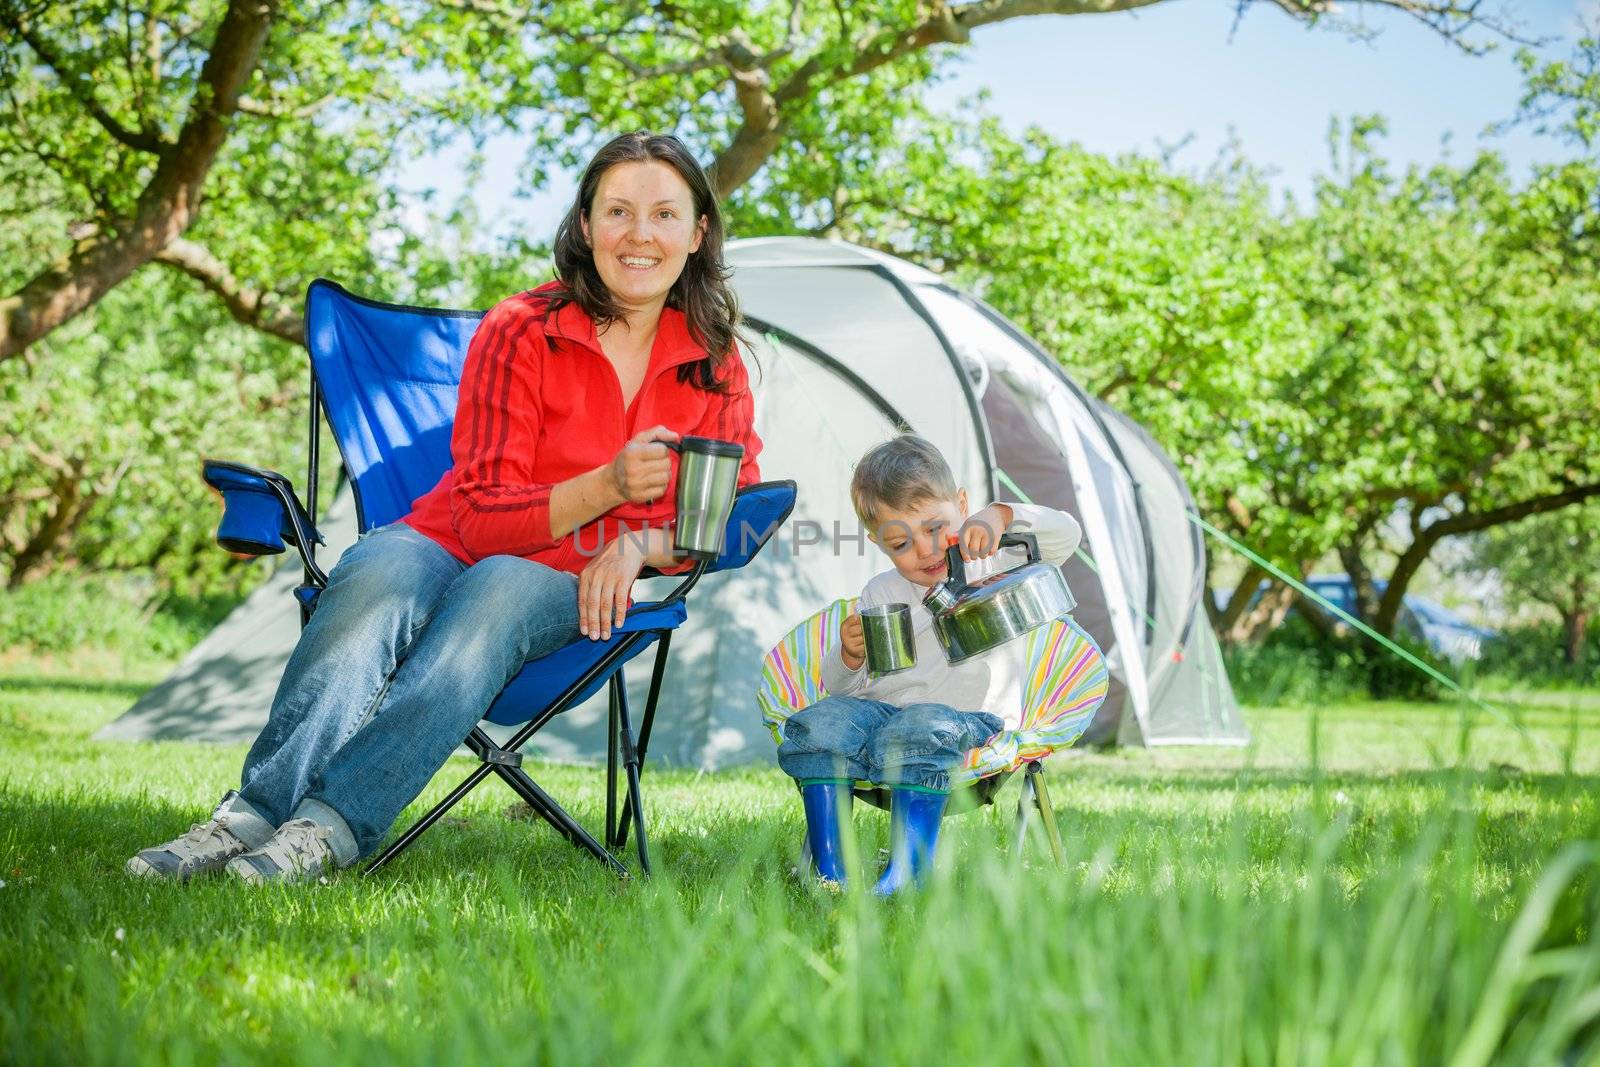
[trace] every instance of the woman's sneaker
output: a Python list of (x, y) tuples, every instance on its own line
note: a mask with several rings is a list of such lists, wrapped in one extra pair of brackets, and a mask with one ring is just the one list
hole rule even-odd
[(235, 832), (247, 817), (233, 808), (237, 791), (229, 791), (210, 818), (172, 841), (141, 851), (127, 861), (126, 870), (133, 875), (183, 881), (198, 875), (212, 874), (223, 870), (231, 859), (249, 851), (250, 845)]
[(308, 818), (294, 818), (283, 824), (261, 848), (237, 855), (225, 864), (227, 873), (252, 884), (313, 881), (336, 870), (340, 866), (329, 838), (333, 830)]

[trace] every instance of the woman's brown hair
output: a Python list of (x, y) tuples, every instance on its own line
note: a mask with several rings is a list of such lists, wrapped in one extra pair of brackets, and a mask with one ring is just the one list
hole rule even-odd
[(666, 296), (666, 305), (683, 312), (692, 338), (707, 351), (707, 357), (679, 368), (679, 379), (709, 391), (722, 391), (721, 369), (725, 360), (733, 356), (739, 316), (736, 297), (727, 283), (730, 273), (723, 261), (724, 221), (707, 175), (678, 138), (641, 131), (618, 136), (599, 150), (584, 170), (575, 200), (556, 232), (554, 255), (560, 287), (550, 293), (550, 312), (573, 302), (600, 327), (623, 318), (624, 313), (602, 282), (582, 225), (592, 206), (603, 174), (620, 163), (658, 161), (672, 167), (691, 189), (695, 219), (706, 218), (706, 228), (697, 251), (689, 254), (682, 272)]

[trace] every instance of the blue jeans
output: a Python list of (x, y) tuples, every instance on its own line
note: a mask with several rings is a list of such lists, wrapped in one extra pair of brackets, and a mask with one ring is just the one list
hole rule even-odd
[(468, 567), (412, 528), (396, 523), (370, 532), (341, 556), (286, 666), (267, 723), (245, 759), (238, 802), (275, 828), (291, 817), (309, 817), (333, 829), (330, 840), (342, 865), (374, 850), (405, 806), (415, 798), (525, 662), (548, 654), (578, 638), (577, 576), (517, 557), (492, 555)]
[(797, 780), (842, 779), (944, 792), (950, 789), (949, 771), (961, 761), (967, 751), (981, 745), (1004, 727), (998, 716), (979, 712), (962, 712), (938, 703), (919, 703), (900, 708), (884, 702), (845, 696), (828, 696), (788, 718), (778, 750), (779, 767)]

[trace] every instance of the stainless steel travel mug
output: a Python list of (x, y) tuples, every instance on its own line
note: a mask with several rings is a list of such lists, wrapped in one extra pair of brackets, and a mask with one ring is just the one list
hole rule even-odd
[(913, 667), (916, 661), (914, 635), (909, 606), (901, 602), (864, 608), (861, 614), (866, 652), (866, 662), (870, 673), (878, 675), (891, 673)]
[(726, 527), (731, 511), (744, 450), (741, 444), (702, 437), (686, 436), (678, 442), (662, 442), (680, 456), (676, 492), (675, 547), (695, 560), (715, 560), (722, 552)]

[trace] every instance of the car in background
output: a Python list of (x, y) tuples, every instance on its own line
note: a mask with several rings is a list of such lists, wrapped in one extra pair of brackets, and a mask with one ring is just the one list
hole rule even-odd
[[(1398, 624), (1402, 632), (1423, 643), (1437, 655), (1453, 663), (1480, 659), (1485, 642), (1499, 635), (1496, 631), (1475, 625), (1437, 602), (1415, 594), (1406, 594)], [(1346, 575), (1315, 575), (1305, 580), (1305, 584), (1318, 595), (1354, 617), (1360, 618), (1352, 580)], [(1384, 580), (1374, 580), (1375, 589), (1381, 595), (1387, 584)], [(1263, 581), (1257, 591), (1257, 597), (1265, 593), (1270, 583)]]

